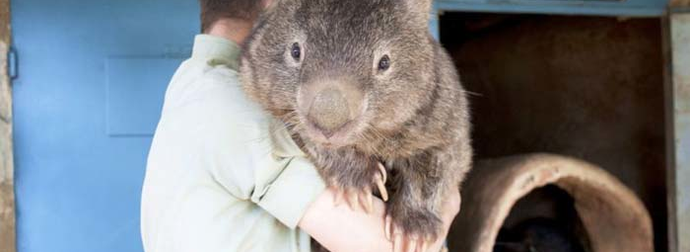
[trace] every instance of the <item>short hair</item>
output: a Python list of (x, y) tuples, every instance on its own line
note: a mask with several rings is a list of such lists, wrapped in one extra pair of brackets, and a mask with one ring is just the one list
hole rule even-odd
[(199, 0), (201, 12), (201, 26), (202, 32), (206, 32), (215, 21), (224, 18), (231, 18), (250, 21), (258, 17), (262, 10), (262, 0)]

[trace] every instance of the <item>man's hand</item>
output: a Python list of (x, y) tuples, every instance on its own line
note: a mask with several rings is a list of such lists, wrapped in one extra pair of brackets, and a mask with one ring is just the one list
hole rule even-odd
[[(374, 199), (372, 212), (367, 212), (354, 210), (345, 205), (336, 206), (334, 202), (335, 191), (326, 190), (308, 208), (298, 226), (330, 251), (337, 252), (387, 252), (391, 251), (398, 252), (414, 251), (415, 248), (399, 248), (394, 251), (393, 244), (384, 233), (384, 223), (385, 205), (380, 199)], [(459, 211), (461, 202), (459, 191), (454, 191), (445, 200), (442, 212), (443, 224), (443, 236), (439, 237), (426, 252), (435, 252), (440, 251), (453, 220)]]

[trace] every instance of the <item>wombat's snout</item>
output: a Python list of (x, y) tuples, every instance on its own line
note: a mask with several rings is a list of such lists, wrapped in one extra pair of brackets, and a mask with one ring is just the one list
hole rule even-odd
[(328, 137), (334, 132), (346, 124), (350, 119), (350, 111), (347, 100), (339, 90), (331, 88), (324, 89), (316, 95), (309, 111), (308, 118), (323, 131), (324, 135)]
[(300, 101), (297, 101), (301, 104), (300, 108), (310, 122), (326, 139), (330, 138), (336, 133), (348, 131), (348, 125), (360, 115), (363, 107), (363, 92), (347, 82), (343, 81), (322, 81), (304, 86), (301, 90)]

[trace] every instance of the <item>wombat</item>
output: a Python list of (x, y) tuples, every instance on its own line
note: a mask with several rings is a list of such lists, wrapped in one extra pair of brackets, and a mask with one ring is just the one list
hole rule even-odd
[(432, 0), (276, 0), (260, 18), (245, 46), (240, 73), (245, 92), (274, 116), (280, 119), (317, 168), (328, 185), (344, 193), (349, 204), (369, 208), (372, 189), (379, 172), (377, 166), (382, 163), (390, 176), (387, 186), (391, 193), (386, 208), (387, 234), (404, 237), (420, 250), (422, 245), (442, 235), (441, 205), (448, 192), (458, 189), (471, 164), (469, 109), (465, 91), (449, 55), (431, 35), (428, 29)]

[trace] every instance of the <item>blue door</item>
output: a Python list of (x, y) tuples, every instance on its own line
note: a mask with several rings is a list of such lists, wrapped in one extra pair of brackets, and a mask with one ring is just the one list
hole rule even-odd
[(193, 38), (199, 29), (197, 0), (12, 0), (11, 4), (13, 33), (13, 43), (19, 58), (18, 78), (14, 80), (14, 105), (18, 252), (142, 252), (139, 230), (139, 203), (147, 153), (160, 112), (165, 89), (178, 64), (190, 54)]

